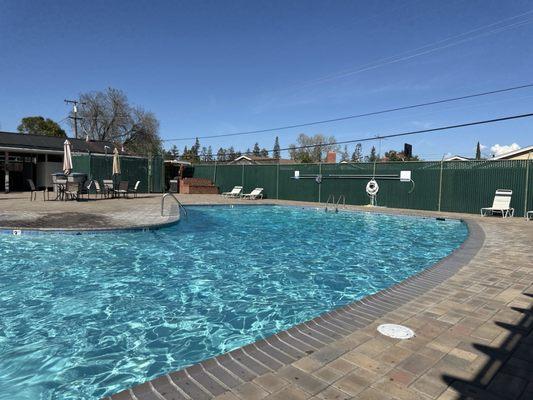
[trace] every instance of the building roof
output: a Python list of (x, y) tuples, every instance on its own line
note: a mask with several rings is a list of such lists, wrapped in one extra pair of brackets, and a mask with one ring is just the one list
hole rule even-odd
[(454, 155), (449, 157), (448, 157), (443, 160), (446, 161), (470, 161), (475, 159), (471, 158), (470, 158), (458, 155)]
[(501, 159), (507, 159), (511, 158), (525, 154), (532, 152), (533, 154), (533, 145), (525, 147), (494, 157), (492, 159), (496, 160)]
[(260, 157), (254, 156), (242, 155), (233, 160), (228, 163), (233, 164), (241, 162), (246, 161), (252, 164), (294, 164), (297, 162), (293, 160), (283, 159), (278, 159), (266, 157)]
[[(63, 151), (63, 147), (65, 138), (40, 135), (35, 135), (10, 132), (4, 132), (0, 131), (0, 148), (4, 150), (11, 148), (21, 151), (28, 150), (32, 151), (45, 152), (49, 151), (52, 152)], [(106, 141), (87, 141), (83, 139), (67, 138), (71, 143), (73, 152), (77, 152), (106, 153), (106, 147), (108, 153), (112, 153), (115, 146), (113, 143)]]

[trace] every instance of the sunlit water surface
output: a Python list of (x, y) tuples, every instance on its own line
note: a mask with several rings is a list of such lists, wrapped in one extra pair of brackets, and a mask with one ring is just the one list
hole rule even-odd
[(312, 209), (260, 206), (220, 207), (188, 207), (188, 217), (175, 226), (156, 231), (112, 234), (13, 236), (0, 234), (0, 399), (95, 399), (254, 341), (399, 282), (433, 264), (457, 248), (467, 236), (467, 228), (462, 222), (350, 212), (329, 213)]

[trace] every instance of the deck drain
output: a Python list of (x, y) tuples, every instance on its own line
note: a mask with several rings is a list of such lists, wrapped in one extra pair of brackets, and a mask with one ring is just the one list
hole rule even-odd
[(414, 331), (407, 327), (401, 325), (393, 324), (383, 324), (378, 326), (377, 330), (382, 334), (389, 337), (397, 339), (407, 339), (411, 338), (415, 336)]

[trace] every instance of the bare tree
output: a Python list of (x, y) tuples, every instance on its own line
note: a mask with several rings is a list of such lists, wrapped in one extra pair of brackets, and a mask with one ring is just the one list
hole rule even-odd
[(325, 157), (328, 151), (339, 151), (339, 145), (333, 144), (336, 141), (334, 136), (325, 137), (323, 134), (317, 134), (313, 136), (308, 136), (302, 133), (297, 137), (297, 145), (291, 144), (289, 151), (291, 159), (304, 163), (310, 163), (321, 162)]
[(81, 119), (80, 124), (81, 129), (91, 140), (106, 140), (122, 146), (129, 152), (141, 155), (156, 154), (162, 151), (161, 140), (159, 136), (159, 123), (154, 114), (145, 110), (141, 107), (130, 105), (126, 95), (118, 89), (108, 88), (105, 92), (98, 91), (81, 94), (78, 115)]

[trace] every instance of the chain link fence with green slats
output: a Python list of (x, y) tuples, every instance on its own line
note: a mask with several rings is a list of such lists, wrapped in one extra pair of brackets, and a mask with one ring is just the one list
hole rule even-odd
[[(124, 156), (120, 156), (121, 171), (121, 175), (115, 179), (129, 181), (131, 188), (137, 181), (141, 181), (138, 191), (146, 193), (151, 192), (159, 193), (163, 191), (163, 170), (164, 172), (162, 156), (157, 156), (150, 158)], [(101, 183), (105, 179), (113, 179), (112, 173), (113, 155), (73, 154), (73, 171), (88, 174), (88, 180), (97, 180)]]
[[(211, 164), (194, 166), (194, 176), (211, 179), (219, 187), (220, 191), (228, 191), (237, 185), (243, 186), (246, 193), (257, 187), (264, 187), (265, 198), (318, 202), (326, 202), (330, 196), (334, 195), (336, 199), (341, 195), (345, 195), (347, 204), (362, 205), (369, 204), (369, 197), (364, 189), (370, 178), (350, 178), (332, 177), (336, 175), (360, 175), (369, 176), (376, 175), (380, 188), (377, 198), (377, 205), (397, 208), (474, 213), (479, 213), (481, 207), (488, 207), (492, 205), (494, 194), (497, 189), (513, 189), (511, 206), (515, 209), (515, 216), (523, 216), (525, 210), (533, 210), (533, 160), (482, 160), (480, 161), (419, 162), (357, 163), (333, 164), (228, 165), (219, 165)], [(401, 182), (397, 179), (380, 179), (379, 176), (390, 175), (397, 177), (402, 170), (410, 170), (415, 185), (413, 191), (410, 183)], [(322, 184), (317, 184), (314, 179), (293, 179), (296, 169), (302, 175), (323, 175)]]

